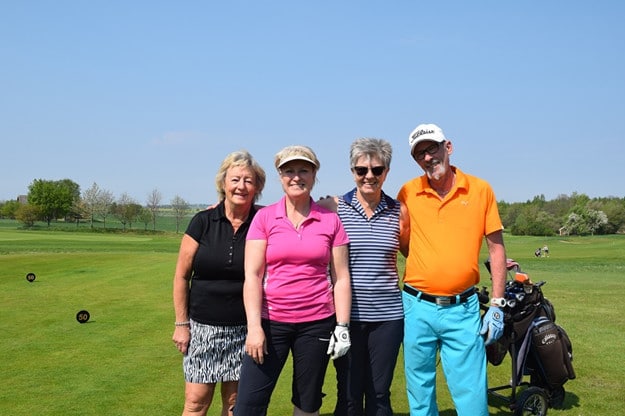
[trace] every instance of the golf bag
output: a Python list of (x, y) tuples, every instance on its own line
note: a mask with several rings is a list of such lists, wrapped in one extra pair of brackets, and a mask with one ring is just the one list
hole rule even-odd
[(554, 306), (544, 295), (541, 288), (546, 282), (532, 283), (524, 272), (515, 272), (515, 278), (506, 282), (505, 293), (506, 305), (503, 309), (504, 315), (504, 334), (496, 343), (489, 345), (486, 349), (488, 361), (495, 366), (501, 364), (507, 352), (515, 356), (515, 368), (513, 368), (513, 381), (515, 386), (520, 385), (524, 376), (530, 376), (530, 385), (540, 387), (548, 392), (550, 407), (560, 407), (564, 399), (564, 385), (568, 380), (576, 377), (572, 364), (573, 357), (572, 344), (565, 330), (555, 323), (556, 318)]
[(575, 378), (575, 373), (572, 366), (572, 358), (573, 358), (571, 341), (563, 328), (557, 325), (547, 317), (543, 316), (535, 319), (532, 324), (530, 353), (526, 362), (526, 371), (535, 376), (533, 384), (552, 390), (559, 389), (567, 380)]

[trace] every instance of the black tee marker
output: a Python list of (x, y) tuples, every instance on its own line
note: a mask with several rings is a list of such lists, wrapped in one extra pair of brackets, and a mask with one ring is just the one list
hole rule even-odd
[(86, 310), (80, 310), (76, 315), (76, 319), (80, 324), (85, 323), (90, 319), (90, 315), (88, 311)]

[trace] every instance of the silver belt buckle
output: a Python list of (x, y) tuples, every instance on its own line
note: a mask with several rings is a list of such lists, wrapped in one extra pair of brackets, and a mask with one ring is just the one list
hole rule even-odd
[(436, 304), (442, 306), (447, 306), (451, 305), (451, 297), (436, 297)]

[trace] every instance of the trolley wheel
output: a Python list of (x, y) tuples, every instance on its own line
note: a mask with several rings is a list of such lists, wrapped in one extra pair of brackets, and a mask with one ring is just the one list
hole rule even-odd
[(516, 400), (514, 408), (514, 416), (544, 416), (547, 414), (548, 406), (548, 399), (545, 390), (540, 387), (530, 386), (519, 394)]

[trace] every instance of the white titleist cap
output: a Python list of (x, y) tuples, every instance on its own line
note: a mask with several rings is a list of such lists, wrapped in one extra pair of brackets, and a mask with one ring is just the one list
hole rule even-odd
[(434, 124), (420, 124), (410, 133), (409, 138), (409, 142), (411, 153), (411, 155), (414, 150), (415, 146), (419, 143), (423, 141), (432, 141), (440, 143), (447, 140), (441, 128)]

